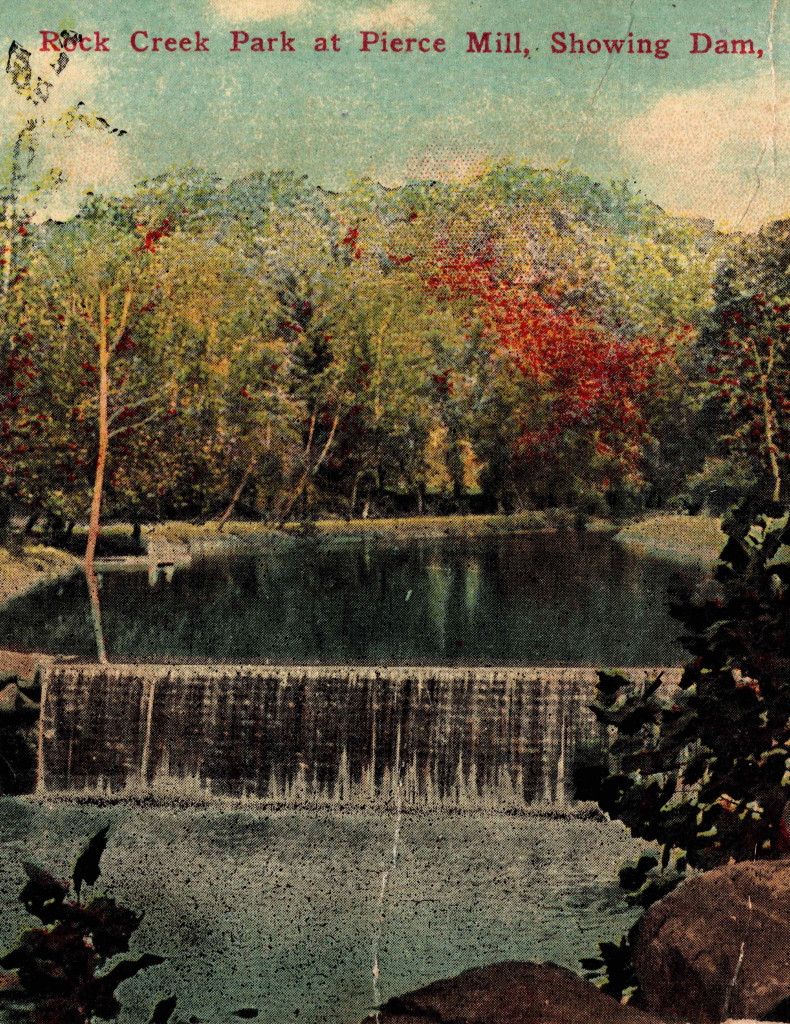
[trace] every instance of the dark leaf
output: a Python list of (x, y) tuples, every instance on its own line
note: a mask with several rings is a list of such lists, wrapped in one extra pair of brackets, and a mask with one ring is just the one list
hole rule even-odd
[(625, 677), (619, 674), (599, 670), (597, 688), (601, 694), (607, 697), (611, 697), (617, 694), (621, 690), (630, 686), (629, 680)]
[(106, 975), (102, 976), (99, 980), (105, 989), (112, 991), (122, 982), (133, 977), (142, 970), (165, 963), (165, 958), (151, 954), (145, 954), (134, 960), (125, 960), (118, 964)]
[(100, 860), (107, 844), (107, 836), (111, 826), (107, 825), (92, 837), (81, 854), (76, 860), (72, 875), (76, 893), (79, 901), (80, 890), (83, 882), (90, 886), (94, 885), (100, 875)]
[(67, 883), (53, 878), (51, 874), (39, 866), (30, 862), (24, 862), (23, 867), (28, 877), (28, 881), (20, 895), (21, 901), (29, 913), (39, 918), (43, 924), (51, 924), (58, 920), (61, 914), (64, 901), (70, 888)]
[(170, 996), (159, 1001), (156, 1005), (148, 1024), (167, 1024), (176, 1006), (177, 1000), (177, 996)]

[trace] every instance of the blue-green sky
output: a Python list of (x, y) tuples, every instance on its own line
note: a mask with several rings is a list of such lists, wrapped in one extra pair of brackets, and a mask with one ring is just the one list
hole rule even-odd
[[(391, 0), (349, 3), (319, 0), (88, 0), (78, 5), (46, 0), (5, 0), (0, 16), (5, 51), (13, 39), (34, 50), (41, 30), (55, 30), (66, 24), (89, 36), (97, 30), (110, 39), (110, 52), (80, 56), (69, 63), (45, 112), (52, 118), (60, 105), (82, 99), (127, 134), (121, 139), (82, 137), (50, 140), (50, 160), (65, 167), (75, 189), (156, 174), (174, 165), (192, 163), (231, 178), (257, 169), (292, 168), (331, 188), (366, 173), (391, 184), (407, 177), (460, 174), (487, 157), (511, 156), (541, 166), (572, 166), (604, 181), (626, 178), (669, 211), (711, 217), (722, 227), (753, 227), (766, 218), (790, 215), (790, 73), (788, 5), (769, 0), (620, 0)], [(575, 33), (582, 40), (627, 38), (630, 30), (636, 38), (669, 39), (668, 56), (551, 53), (553, 32)], [(397, 35), (446, 39), (444, 54), (359, 53), (362, 29)], [(161, 37), (201, 35), (210, 39), (210, 53), (133, 53), (128, 40), (135, 29)], [(519, 32), (530, 57), (467, 53), (467, 31)], [(296, 40), (294, 53), (229, 52), (232, 29), (267, 38), (283, 31)], [(705, 32), (713, 39), (751, 38), (763, 55), (690, 54), (690, 32)], [(21, 102), (3, 77), (4, 137), (12, 137)], [(316, 53), (315, 38), (338, 34), (340, 53)]]

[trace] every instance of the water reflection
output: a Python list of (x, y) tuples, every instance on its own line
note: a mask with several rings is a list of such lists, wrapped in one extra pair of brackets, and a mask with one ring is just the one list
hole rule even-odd
[[(260, 660), (281, 663), (587, 664), (628, 665), (669, 664), (682, 660), (677, 624), (669, 617), (667, 591), (679, 578), (669, 564), (625, 550), (601, 534), (568, 532), (480, 539), (415, 540), (407, 543), (303, 541), (196, 558), (190, 566), (149, 576), (146, 570), (104, 574), (102, 602), (108, 651), (116, 659)], [(84, 582), (79, 577), (12, 603), (0, 616), (0, 643), (91, 656), (93, 647)]]

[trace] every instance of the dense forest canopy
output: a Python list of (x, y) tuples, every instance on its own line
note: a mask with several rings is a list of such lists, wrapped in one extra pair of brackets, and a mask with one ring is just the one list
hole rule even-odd
[(294, 515), (352, 515), (451, 509), (509, 510), (566, 503), (592, 512), (665, 506), (718, 509), (743, 492), (784, 496), (788, 441), (788, 228), (783, 221), (753, 235), (720, 235), (707, 222), (670, 216), (624, 184), (601, 185), (573, 171), (536, 169), (506, 160), (458, 183), (414, 181), (392, 189), (364, 179), (334, 194), (288, 172), (258, 173), (227, 183), (194, 167), (143, 182), (126, 196), (89, 195), (70, 221), (36, 223), (22, 201), (8, 203), (3, 271), (0, 465), (6, 506), (62, 524), (88, 516), (95, 479), (102, 372), (107, 393), (105, 514), (133, 518), (220, 517), (226, 509), (280, 523)]

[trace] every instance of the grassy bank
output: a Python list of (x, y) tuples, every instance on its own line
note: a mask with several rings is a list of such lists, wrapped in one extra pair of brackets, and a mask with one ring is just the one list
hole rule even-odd
[(49, 583), (58, 578), (69, 575), (79, 567), (80, 563), (79, 559), (69, 553), (42, 545), (29, 545), (15, 552), (0, 547), (0, 603), (4, 603), (40, 585)]
[(617, 540), (645, 554), (667, 558), (683, 563), (707, 568), (715, 564), (727, 538), (722, 532), (720, 519), (708, 516), (656, 515), (624, 527), (616, 535)]
[[(617, 540), (647, 554), (705, 567), (715, 563), (726, 539), (720, 529), (720, 520), (708, 516), (655, 515), (619, 528), (616, 523), (602, 519), (586, 519), (567, 509), (545, 509), (506, 515), (460, 515), (348, 520), (328, 519), (310, 523), (290, 522), (278, 532), (260, 522), (228, 521), (220, 533), (216, 521), (200, 524), (172, 521), (143, 526), (140, 539), (144, 548), (151, 541), (204, 545), (213, 541), (286, 537), (346, 538), (350, 539), (375, 538), (386, 540), (455, 537), (461, 538), (506, 535), (538, 531), (586, 528), (614, 533)], [(79, 565), (79, 557), (42, 545), (30, 545), (17, 555), (0, 548), (0, 601), (5, 601), (41, 582), (48, 582)], [(133, 541), (131, 524), (111, 523), (102, 527), (100, 546), (106, 549), (105, 554), (130, 554), (142, 551)], [(85, 528), (76, 527), (72, 541), (73, 550), (83, 550)]]
[[(709, 516), (657, 515), (620, 527), (614, 522), (600, 518), (583, 519), (572, 510), (546, 509), (507, 515), (480, 515), (353, 520), (324, 520), (306, 524), (289, 522), (279, 536), (304, 536), (351, 539), (369, 537), (394, 540), (451, 537), (482, 537), (550, 530), (589, 529), (613, 533), (617, 540), (645, 554), (672, 559), (680, 563), (708, 567), (716, 562), (726, 539), (720, 528), (720, 520)], [(253, 538), (279, 535), (263, 524), (233, 521), (225, 524), (222, 533), (217, 533), (217, 523), (196, 524), (173, 522), (161, 523), (143, 530), (143, 536), (183, 543), (220, 537)]]
[[(569, 529), (579, 527), (614, 530), (615, 526), (603, 520), (580, 521), (572, 510), (549, 509), (532, 511), (508, 515), (463, 515), (391, 518), (381, 519), (330, 519), (307, 523), (288, 523), (279, 533), (290, 536), (341, 537), (350, 538), (377, 537), (387, 539), (490, 536), (541, 530)], [(168, 521), (143, 530), (143, 538), (150, 537), (178, 542), (222, 536), (248, 538), (277, 535), (274, 531), (261, 523), (232, 521), (225, 524), (222, 532), (218, 534), (216, 521), (200, 525)]]

